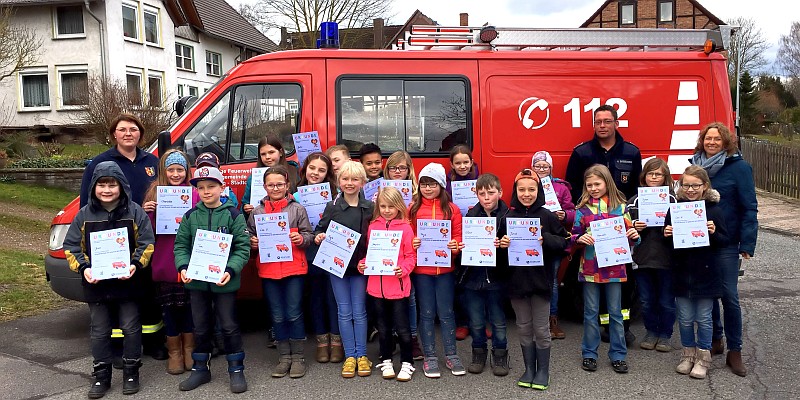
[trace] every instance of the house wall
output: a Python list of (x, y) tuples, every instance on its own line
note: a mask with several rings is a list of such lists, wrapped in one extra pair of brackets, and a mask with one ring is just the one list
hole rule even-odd
[(638, 0), (636, 3), (636, 24), (632, 25), (620, 25), (619, 16), (619, 2), (613, 1), (607, 4), (601, 12), (588, 24), (584, 27), (591, 28), (667, 28), (692, 29), (714, 29), (718, 26), (714, 23), (688, 0), (675, 0), (673, 12), (673, 21), (669, 22), (658, 22), (657, 16), (658, 0)]
[[(185, 45), (192, 46), (194, 50), (194, 71), (176, 70), (177, 80), (176, 85), (171, 88), (174, 92), (180, 84), (183, 88), (183, 95), (189, 95), (189, 87), (194, 87), (198, 88), (198, 94), (202, 94), (221, 78), (217, 76), (207, 74), (206, 63), (206, 51), (216, 52), (222, 55), (222, 60), (221, 73), (225, 73), (236, 65), (236, 60), (240, 54), (240, 48), (227, 42), (211, 37), (202, 33), (198, 33), (197, 37), (199, 41), (195, 41), (181, 37), (176, 37), (175, 42)], [(174, 44), (173, 47), (173, 67), (175, 64), (174, 57)]]

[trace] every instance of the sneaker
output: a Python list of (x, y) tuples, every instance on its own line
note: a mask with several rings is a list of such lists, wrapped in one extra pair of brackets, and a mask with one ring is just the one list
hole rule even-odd
[(590, 358), (584, 358), (582, 361), (582, 369), (586, 371), (593, 372), (597, 370), (597, 363), (596, 359)]
[(625, 360), (616, 360), (612, 362), (612, 367), (615, 373), (628, 373), (628, 366)]
[(372, 364), (366, 356), (362, 356), (357, 359), (358, 371), (358, 376), (362, 377), (366, 377), (371, 375), (371, 370)]
[(456, 376), (462, 376), (466, 374), (466, 370), (463, 364), (458, 355), (451, 355), (446, 357), (446, 367), (451, 370), (451, 373)]
[(438, 364), (438, 359), (435, 357), (425, 358), (423, 365), (423, 371), (425, 376), (429, 378), (440, 378), (441, 374)]
[(384, 379), (393, 379), (396, 375), (393, 366), (392, 360), (390, 359), (388, 360), (384, 360), (379, 364), (376, 365), (376, 369), (380, 369)]
[(455, 336), (456, 334), (456, 340), (460, 341), (466, 339), (467, 336), (469, 336), (469, 331), (468, 327), (464, 326), (460, 326), (456, 328)]
[(415, 370), (415, 369), (411, 364), (407, 362), (403, 362), (400, 371), (397, 375), (397, 380), (402, 382), (406, 382), (410, 381)]
[(424, 358), (424, 354), (420, 347), (419, 341), (417, 336), (415, 335), (413, 336), (412, 337), (412, 359), (415, 360), (423, 360)]
[(659, 339), (654, 335), (647, 331), (646, 335), (640, 344), (640, 348), (646, 350), (653, 350), (656, 346), (659, 341)]
[(356, 359), (353, 357), (348, 357), (344, 362), (341, 373), (342, 377), (347, 378), (354, 378), (356, 371)]
[(674, 350), (674, 346), (673, 346), (670, 338), (659, 338), (657, 344), (654, 349), (660, 352), (671, 352)]

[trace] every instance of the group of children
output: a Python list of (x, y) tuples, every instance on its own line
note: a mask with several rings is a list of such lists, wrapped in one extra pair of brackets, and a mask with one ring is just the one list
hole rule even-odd
[[(702, 379), (710, 362), (712, 299), (720, 296), (712, 250), (725, 242), (725, 228), (715, 208), (718, 198), (703, 168), (689, 167), (677, 183), (676, 201), (706, 201), (711, 247), (674, 250), (671, 245), (672, 226), (650, 227), (637, 219), (637, 198), (627, 200), (616, 187), (606, 166), (595, 165), (585, 171), (583, 193), (574, 206), (566, 182), (551, 177), (552, 159), (546, 151), (535, 152), (531, 165), (515, 174), (509, 205), (503, 199), (503, 185), (494, 173), (479, 174), (469, 148), (459, 144), (450, 153), (450, 173), (439, 163), (429, 163), (417, 174), (409, 154), (400, 150), (391, 155), (382, 169), (381, 151), (374, 143), (362, 146), (359, 163), (351, 160), (346, 146), (338, 145), (307, 157), (300, 170), (288, 162), (280, 139), (271, 136), (260, 140), (258, 166), (268, 167), (263, 178), (266, 196), (251, 206), (251, 176), (239, 211), (212, 153), (199, 156), (193, 178), (189, 180), (189, 160), (184, 153), (173, 149), (162, 155), (158, 176), (141, 207), (129, 200), (127, 181), (114, 163), (102, 163), (94, 173), (91, 202), (79, 212), (63, 242), (71, 268), (83, 274), (86, 294), (93, 294), (91, 331), (94, 379), (89, 398), (101, 398), (111, 386), (111, 356), (109, 348), (110, 307), (118, 305), (124, 334), (124, 394), (135, 393), (139, 388), (141, 332), (135, 305), (137, 271), (150, 265), (163, 309), (169, 350), (168, 373), (192, 372), (179, 386), (181, 390), (192, 390), (211, 380), (209, 366), (215, 329), (222, 333), (232, 393), (246, 392), (242, 340), (234, 311), (242, 270), (252, 253), (258, 252), (255, 215), (287, 212), (292, 262), (255, 262), (271, 316), (279, 357), (271, 376), (299, 378), (306, 374), (303, 302), (304, 284), (312, 285), (311, 298), (318, 362), (342, 362), (342, 377), (370, 376), (373, 366), (367, 355), (368, 301), (372, 306), (380, 344), (378, 368), (383, 378), (409, 381), (414, 373), (414, 343), (420, 339), (423, 375), (434, 378), (442, 376), (436, 350), (435, 318), (440, 321), (444, 365), (455, 376), (482, 372), (491, 353), (492, 372), (500, 377), (509, 373), (504, 303), (509, 299), (516, 315), (525, 370), (517, 381), (518, 386), (543, 390), (548, 389), (551, 339), (564, 336), (554, 323), (558, 265), (571, 246), (582, 256), (578, 277), (583, 284), (584, 320), (582, 369), (596, 371), (600, 337), (599, 312), (600, 291), (604, 291), (610, 320), (610, 361), (615, 372), (628, 372), (620, 299), (620, 283), (627, 280), (625, 265), (598, 267), (590, 222), (621, 216), (634, 254), (647, 333), (642, 349), (668, 346), (677, 310), (683, 349), (678, 372)], [(467, 217), (496, 217), (496, 266), (463, 265), (462, 211), (452, 201), (451, 182), (476, 178), (477, 203), (465, 213)], [(92, 279), (88, 234), (111, 227), (128, 227), (132, 263), (128, 277), (99, 281)], [(188, 279), (187, 271), (197, 229), (234, 235), (222, 280), (215, 284)], [(333, 221), (362, 234), (341, 278), (309, 266)], [(506, 231), (507, 218), (536, 218), (540, 220), (544, 267), (509, 266), (508, 251), (512, 241)], [(154, 234), (156, 186), (189, 186), (195, 186), (191, 209), (183, 216), (176, 235)], [(444, 267), (417, 266), (417, 249), (423, 244), (417, 233), (417, 220), (449, 220), (452, 238), (447, 244), (454, 262)], [(364, 275), (369, 233), (382, 230), (403, 231), (398, 260), (391, 276)], [(330, 183), (332, 201), (327, 203), (318, 224), (313, 228), (306, 210), (298, 201), (297, 186)], [(466, 368), (456, 352), (455, 288), (461, 288), (472, 341), (472, 360)], [(665, 161), (651, 159), (643, 167), (641, 186), (674, 186)], [(386, 186), (368, 200), (362, 188), (377, 178), (412, 180), (413, 197), (408, 207), (398, 189)], [(542, 178), (552, 178), (562, 210), (551, 212), (545, 206)], [(400, 345), (400, 371), (396, 371), (392, 361), (396, 341)], [(488, 349), (487, 324), (491, 327), (492, 349)]]

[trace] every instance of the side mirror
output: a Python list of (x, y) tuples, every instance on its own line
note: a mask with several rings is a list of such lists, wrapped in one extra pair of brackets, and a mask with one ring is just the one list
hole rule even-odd
[(172, 145), (171, 138), (171, 132), (166, 130), (159, 133), (157, 138), (158, 142), (158, 152), (159, 156), (163, 155)]
[(188, 108), (189, 108), (197, 101), (197, 97), (189, 95), (191, 96), (184, 96), (175, 101), (174, 105), (174, 109), (175, 113), (179, 116), (183, 115)]

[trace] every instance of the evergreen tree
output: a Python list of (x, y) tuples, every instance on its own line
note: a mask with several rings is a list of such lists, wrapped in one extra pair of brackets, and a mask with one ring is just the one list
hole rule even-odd
[[(756, 103), (758, 98), (755, 92), (755, 83), (749, 72), (745, 71), (741, 76), (740, 85), (739, 113), (740, 121), (740, 129), (743, 134), (756, 134), (760, 132), (759, 128), (760, 124), (758, 112), (756, 108)], [(734, 104), (735, 106), (735, 97)]]

